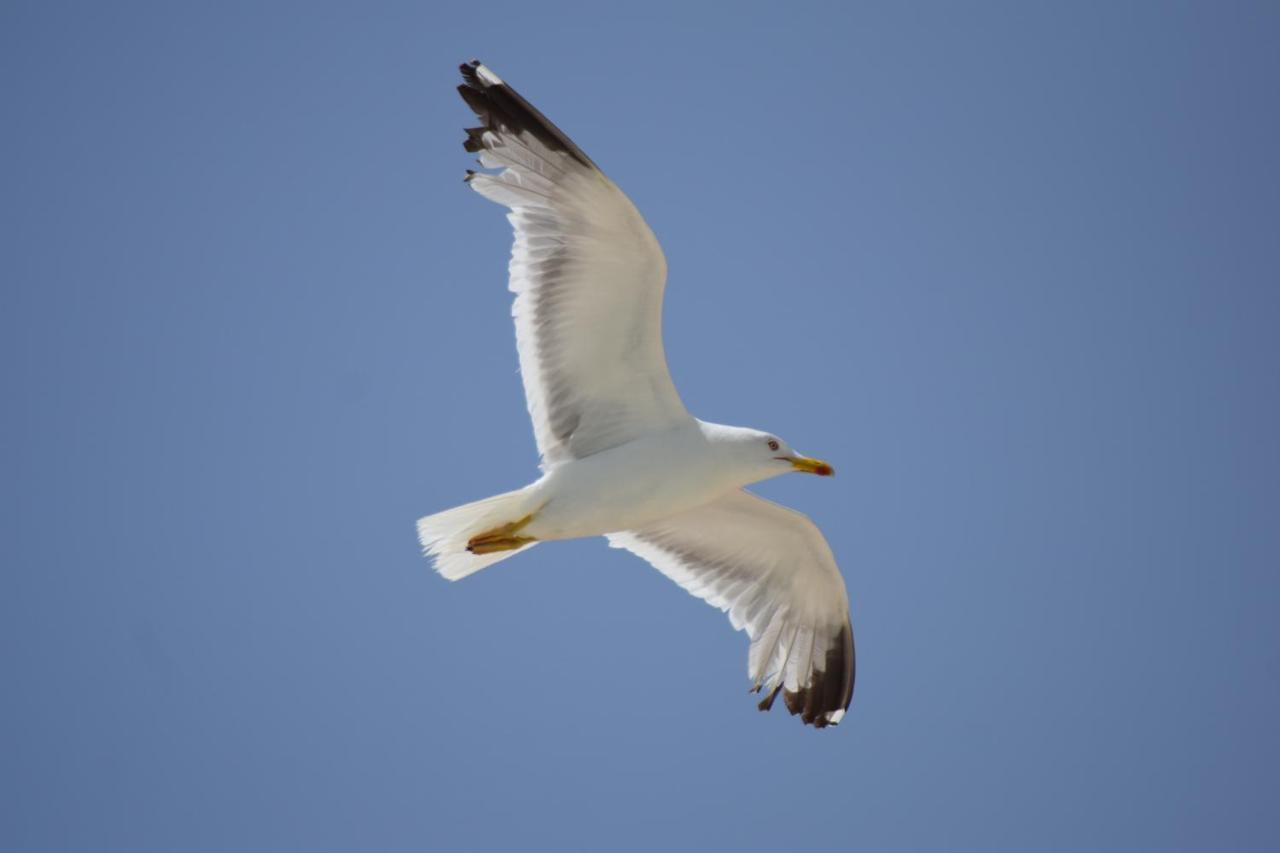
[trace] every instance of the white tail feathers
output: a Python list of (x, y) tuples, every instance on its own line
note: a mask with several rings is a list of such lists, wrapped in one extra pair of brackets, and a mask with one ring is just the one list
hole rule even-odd
[(527, 549), (536, 542), (516, 550), (502, 551), (479, 555), (470, 553), (467, 549), (468, 541), (473, 537), (502, 525), (516, 521), (529, 514), (527, 490), (521, 489), (471, 503), (422, 518), (417, 523), (418, 535), (425, 555), (432, 559), (434, 568), (446, 579), (457, 580)]

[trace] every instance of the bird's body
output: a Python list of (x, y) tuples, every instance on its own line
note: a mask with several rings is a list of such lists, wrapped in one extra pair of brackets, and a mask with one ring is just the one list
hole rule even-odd
[(540, 541), (601, 535), (645, 526), (667, 516), (702, 505), (731, 490), (749, 484), (749, 474), (736, 467), (729, 446), (716, 440), (727, 428), (691, 419), (686, 423), (666, 431), (643, 436), (613, 449), (553, 467), (528, 489), (534, 503), (543, 506), (524, 532)]
[(686, 589), (729, 613), (732, 624), (750, 634), (749, 676), (767, 694), (759, 707), (767, 711), (781, 691), (791, 712), (819, 728), (840, 721), (853, 693), (854, 655), (845, 588), (826, 540), (808, 518), (743, 491), (743, 486), (795, 470), (829, 476), (830, 465), (801, 455), (767, 432), (700, 421), (686, 411), (667, 372), (660, 331), (666, 265), (660, 247), (634, 205), (571, 140), (487, 68), (475, 61), (461, 67), (465, 82), (458, 90), (485, 125), (468, 131), (467, 147), (498, 173), (469, 173), (468, 182), (479, 194), (510, 207), (516, 237), (510, 269), (521, 372), (543, 466), (542, 477), (523, 488), (424, 518), (418, 522), (419, 540), (441, 574), (454, 581), (544, 541), (606, 535), (611, 545), (637, 553)]

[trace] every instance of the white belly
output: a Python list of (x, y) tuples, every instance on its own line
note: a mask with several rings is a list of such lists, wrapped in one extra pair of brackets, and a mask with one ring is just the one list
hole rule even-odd
[(692, 427), (649, 437), (582, 459), (564, 463), (548, 472), (532, 488), (536, 495), (534, 518), (524, 532), (540, 540), (565, 539), (597, 535), (640, 527), (666, 516), (698, 506), (735, 487), (700, 431)]

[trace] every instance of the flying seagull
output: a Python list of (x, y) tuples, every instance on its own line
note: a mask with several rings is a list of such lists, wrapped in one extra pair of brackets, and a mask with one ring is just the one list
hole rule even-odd
[(466, 183), (480, 195), (507, 207), (516, 235), (509, 269), (521, 376), (542, 462), (540, 479), (523, 488), (423, 518), (416, 524), (422, 547), (441, 576), (457, 580), (544, 541), (604, 535), (612, 547), (629, 549), (689, 592), (728, 613), (732, 626), (750, 637), (748, 674), (768, 711), (780, 691), (790, 713), (819, 728), (839, 723), (851, 702), (856, 662), (846, 589), (829, 545), (809, 518), (743, 490), (747, 485), (793, 471), (831, 476), (830, 464), (801, 455), (773, 433), (705, 422), (688, 414), (668, 373), (661, 336), (661, 307), (667, 269), (661, 247), (630, 199), (567, 136), (486, 66), (475, 60), (461, 66), (460, 94), (482, 125), (468, 130), (464, 145), (488, 172), (467, 172)]

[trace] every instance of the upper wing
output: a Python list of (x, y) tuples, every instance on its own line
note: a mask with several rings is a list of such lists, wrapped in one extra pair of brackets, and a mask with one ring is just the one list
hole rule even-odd
[(667, 267), (659, 244), (633, 204), (568, 137), (486, 67), (475, 61), (460, 67), (465, 82), (458, 90), (484, 126), (467, 130), (466, 150), (479, 152), (482, 166), (503, 169), (496, 174), (470, 173), (468, 184), (483, 196), (513, 209), (508, 217), (516, 230), (508, 286), (517, 295), (513, 307), (519, 357), (528, 407), (544, 464), (582, 457), (622, 444), (644, 433), (669, 428), (689, 418), (669, 376), (661, 339), (661, 309)]
[(767, 693), (759, 708), (768, 711), (779, 690), (783, 690), (788, 710), (817, 727), (839, 723), (850, 703), (854, 686), (855, 658), (846, 589), (830, 549), (818, 528), (806, 516), (744, 491), (735, 491), (702, 507), (675, 515), (643, 529), (609, 534), (610, 545), (635, 552), (694, 595), (727, 612), (735, 630), (745, 628), (751, 640), (748, 673), (758, 691), (763, 685)]

